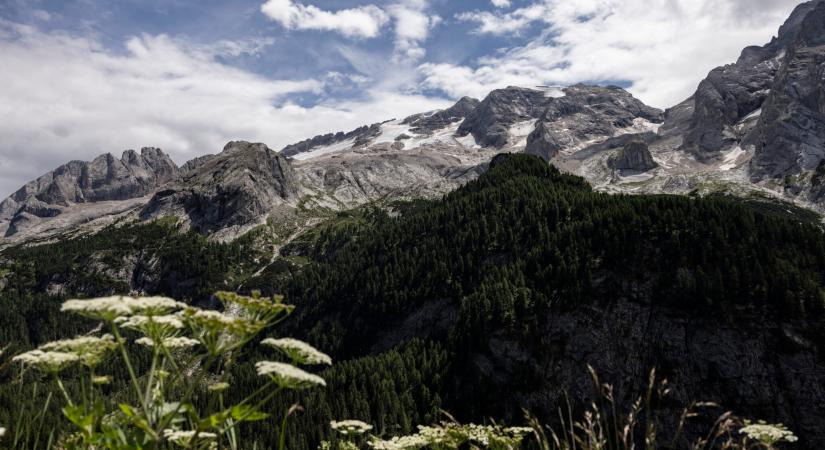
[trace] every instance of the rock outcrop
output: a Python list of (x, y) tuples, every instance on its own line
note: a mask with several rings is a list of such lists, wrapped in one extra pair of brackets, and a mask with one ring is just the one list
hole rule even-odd
[(321, 147), (343, 142), (350, 140), (354, 140), (354, 146), (363, 146), (367, 144), (371, 138), (375, 137), (380, 131), (380, 123), (367, 126), (363, 126), (349, 132), (340, 132), (321, 135), (284, 147), (280, 152), (283, 156), (289, 157), (293, 157), (300, 154), (312, 151), (314, 148)]
[[(801, 36), (823, 36), (825, 25), (815, 11), (822, 6), (821, 0), (816, 0), (799, 5), (781, 28), (777, 37), (763, 47), (749, 47), (744, 50), (736, 63), (714, 69), (700, 84), (691, 101), (694, 106), (689, 119), (683, 115), (670, 118), (664, 129), (679, 128), (678, 121), (687, 122), (683, 144), (683, 148), (701, 159), (711, 159), (719, 156), (719, 152), (739, 143), (749, 130), (739, 126), (743, 119), (758, 112), (773, 93), (789, 87), (786, 78), (789, 67), (808, 66), (814, 62), (811, 58), (812, 41)], [(764, 132), (762, 137), (752, 137), (745, 140), (758, 145), (765, 138)], [(787, 106), (777, 97), (770, 103), (778, 107)], [(803, 48), (807, 48), (807, 56), (800, 55), (800, 60), (796, 55)], [(800, 38), (807, 43), (798, 44)], [(765, 171), (758, 171), (757, 178)]]
[(541, 90), (516, 87), (507, 88), (493, 91), (475, 108), (467, 116), (458, 129), (457, 136), (463, 136), (472, 135), (478, 144), (484, 147), (490, 147), (503, 148), (510, 140), (510, 128), (520, 122), (537, 119), (544, 111), (544, 106), (548, 99), (545, 92)]
[(176, 178), (179, 174), (179, 169), (167, 155), (157, 148), (143, 148), (140, 154), (132, 150), (125, 151), (120, 159), (110, 154), (101, 155), (90, 162), (72, 161), (28, 183), (0, 204), (0, 221), (10, 221), (5, 236), (11, 236), (45, 219), (54, 218), (73, 205), (99, 202), (128, 200), (149, 195), (160, 186)]
[(643, 140), (637, 139), (628, 143), (619, 151), (617, 155), (609, 159), (608, 164), (613, 170), (622, 171), (646, 172), (659, 166), (653, 159), (648, 146)]
[(418, 114), (405, 118), (402, 124), (411, 126), (410, 131), (419, 134), (429, 134), (433, 132), (444, 128), (454, 123), (462, 121), (474, 111), (482, 103), (476, 99), (468, 97), (462, 97), (456, 104), (449, 108), (431, 113)]
[(535, 155), (549, 161), (562, 150), (571, 148), (583, 143), (611, 138), (625, 129), (631, 128), (640, 119), (651, 123), (660, 123), (663, 119), (662, 111), (647, 106), (623, 89), (616, 87), (600, 87), (579, 85), (564, 89), (565, 96), (547, 99), (545, 109), (534, 130), (527, 138), (526, 153)]
[(193, 229), (206, 234), (233, 228), (242, 229), (259, 224), (277, 210), (287, 211), (293, 208), (288, 204), (297, 200), (298, 188), (294, 171), (287, 159), (265, 145), (240, 141), (228, 143), (221, 153), (207, 160), (196, 169), (185, 174), (180, 181), (169, 185), (157, 192), (140, 214), (141, 219), (146, 220), (166, 216), (175, 216), (183, 220)]
[(751, 163), (751, 178), (756, 181), (766, 178), (781, 178), (802, 172), (815, 170), (825, 156), (825, 2), (813, 2), (797, 8), (807, 13), (797, 27), (789, 30), (794, 31), (795, 40), (783, 51), (787, 53), (780, 68), (765, 102), (758, 123), (745, 142), (755, 147), (755, 155)]

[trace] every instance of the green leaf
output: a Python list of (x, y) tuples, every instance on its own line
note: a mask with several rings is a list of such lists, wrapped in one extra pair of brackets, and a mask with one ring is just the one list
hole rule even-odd
[(127, 404), (122, 403), (118, 405), (120, 410), (128, 417), (131, 418), (135, 416), (136, 416), (136, 412), (134, 411), (133, 407)]
[(254, 408), (248, 405), (237, 405), (231, 409), (231, 415), (233, 419), (240, 421), (258, 421), (263, 420), (269, 417), (269, 414), (260, 411), (254, 410)]

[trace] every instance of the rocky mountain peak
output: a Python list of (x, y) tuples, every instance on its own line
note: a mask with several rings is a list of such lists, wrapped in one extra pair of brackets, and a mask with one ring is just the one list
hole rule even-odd
[(178, 176), (179, 170), (173, 161), (158, 148), (143, 148), (140, 154), (132, 150), (125, 151), (120, 159), (109, 153), (103, 154), (88, 162), (80, 161), (72, 161), (59, 167), (28, 183), (0, 204), (0, 222), (5, 222), (6, 236), (11, 236), (24, 229), (38, 224), (44, 219), (53, 218), (63, 213), (64, 209), (74, 204), (84, 204), (108, 201), (120, 201), (146, 196), (162, 185)]
[(503, 89), (494, 90), (475, 108), (468, 114), (456, 133), (460, 136), (472, 135), (478, 144), (484, 147), (492, 147), (501, 148), (508, 144), (510, 127), (520, 122), (537, 119), (543, 112), (543, 106), (549, 98), (544, 90), (516, 87), (511, 86)]
[(451, 107), (446, 109), (437, 111), (430, 113), (418, 114), (408, 117), (401, 122), (401, 124), (411, 126), (410, 131), (419, 134), (428, 134), (457, 122), (461, 121), (468, 116), (482, 103), (478, 100), (470, 97), (463, 97)]
[(795, 41), (788, 48), (782, 64), (773, 81), (770, 92), (762, 107), (761, 115), (755, 127), (744, 140), (744, 144), (756, 148), (751, 164), (751, 177), (755, 182), (767, 178), (781, 178), (807, 171), (814, 171), (825, 158), (825, 84), (822, 77), (825, 72), (825, 0), (801, 5), (796, 11), (803, 10), (808, 13), (796, 27)]
[(535, 128), (527, 138), (526, 152), (540, 157), (548, 161), (552, 159), (562, 150), (576, 147), (584, 143), (592, 143), (610, 138), (622, 133), (643, 132), (664, 120), (662, 111), (646, 105), (623, 89), (614, 86), (604, 87), (579, 84), (563, 90), (564, 96), (551, 97), (545, 101), (544, 110)]
[(263, 144), (243, 141), (228, 142), (221, 153), (202, 161), (180, 179), (158, 191), (141, 212), (140, 217), (145, 220), (166, 216), (175, 216), (202, 233), (213, 233), (229, 230), (245, 230), (260, 223), (273, 213), (290, 209), (289, 204), (297, 200), (298, 186), (295, 173), (287, 158)]

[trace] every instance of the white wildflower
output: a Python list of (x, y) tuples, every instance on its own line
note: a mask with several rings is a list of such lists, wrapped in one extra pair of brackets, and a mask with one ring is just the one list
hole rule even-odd
[(140, 314), (146, 316), (161, 316), (166, 315), (172, 312), (180, 310), (186, 307), (186, 304), (177, 301), (170, 298), (162, 297), (140, 297), (136, 298), (130, 298), (129, 305), (132, 310), (132, 314)]
[(344, 420), (342, 421), (331, 421), (330, 426), (332, 429), (344, 435), (360, 435), (370, 431), (374, 428), (370, 425), (364, 422), (356, 420)]
[(85, 300), (69, 300), (63, 303), (60, 311), (75, 313), (87, 317), (101, 320), (112, 321), (121, 316), (127, 316), (132, 313), (132, 309), (127, 303), (127, 298), (122, 296), (109, 297)]
[(536, 431), (530, 427), (511, 427), (504, 430), (511, 435), (518, 436), (525, 436), (530, 434)]
[[(192, 347), (198, 345), (200, 342), (194, 339), (183, 337), (168, 337), (170, 338), (165, 338), (161, 341), (164, 347), (171, 349), (184, 348)], [(156, 341), (148, 337), (143, 337), (135, 340), (135, 343), (149, 347), (154, 347)]]
[(411, 435), (409, 436), (395, 437), (389, 440), (374, 439), (367, 444), (375, 450), (416, 450), (428, 446), (430, 443), (427, 438), (420, 435)]
[(138, 298), (122, 296), (107, 297), (85, 300), (79, 300), (75, 299), (64, 302), (61, 309), (63, 311), (76, 313), (83, 316), (99, 320), (112, 321), (118, 318), (135, 314), (140, 314), (148, 316), (163, 315), (184, 308), (186, 304), (164, 297), (142, 297)]
[(283, 303), (283, 297), (277, 296), (270, 298), (266, 297), (262, 297), (259, 291), (254, 291), (251, 296), (243, 296), (236, 293), (228, 292), (220, 292), (216, 293), (216, 297), (227, 307), (231, 305), (236, 305), (240, 307), (243, 315), (250, 319), (268, 322), (282, 316), (290, 314), (294, 309), (294, 305), (287, 305)]
[(52, 373), (56, 373), (64, 369), (74, 363), (80, 361), (80, 356), (74, 353), (50, 351), (33, 350), (14, 357), (12, 360), (20, 363), (25, 367), (33, 368), (42, 371)]
[(3, 427), (0, 427), (0, 438), (1, 438), (5, 435), (6, 431), (7, 430)]
[(326, 386), (326, 382), (321, 377), (304, 371), (292, 365), (284, 363), (268, 361), (261, 361), (256, 364), (257, 373), (261, 376), (267, 376), (271, 378), (282, 387), (290, 389), (303, 389), (318, 386)]
[(168, 348), (186, 348), (193, 347), (199, 344), (197, 340), (185, 337), (171, 337), (163, 340), (164, 346)]
[(181, 312), (181, 316), (186, 325), (191, 329), (194, 338), (204, 345), (210, 354), (219, 355), (231, 350), (247, 341), (251, 336), (259, 331), (266, 324), (257, 322), (253, 323), (247, 320), (232, 317), (216, 311), (209, 311), (196, 308), (188, 308)]
[(159, 326), (174, 329), (182, 329), (184, 325), (180, 318), (174, 315), (148, 316), (140, 315), (136, 315), (120, 322), (120, 325), (125, 328), (140, 330), (150, 326)]
[(281, 351), (295, 363), (307, 365), (316, 365), (320, 364), (331, 365), (332, 361), (329, 356), (319, 351), (310, 345), (302, 341), (291, 338), (285, 338), (277, 339), (269, 338), (262, 340), (262, 344), (275, 348)]
[(184, 326), (183, 322), (180, 317), (173, 315), (145, 316), (144, 315), (134, 315), (120, 322), (121, 327), (138, 331), (156, 342), (172, 337), (176, 336)]
[(61, 340), (48, 343), (41, 346), (37, 349), (47, 352), (54, 352), (71, 353), (75, 354), (79, 357), (82, 364), (88, 367), (95, 367), (101, 363), (108, 352), (116, 348), (116, 344), (113, 336), (107, 334), (101, 337), (87, 336), (82, 336), (71, 339)]
[(745, 434), (751, 439), (770, 446), (783, 441), (791, 443), (795, 442), (799, 439), (782, 424), (768, 424), (762, 421), (756, 424), (752, 424), (746, 421), (746, 426), (740, 429), (740, 433)]
[(206, 432), (186, 431), (167, 429), (163, 432), (164, 437), (169, 441), (179, 446), (186, 448), (191, 448), (193, 439), (204, 441), (211, 441), (217, 439), (217, 434)]

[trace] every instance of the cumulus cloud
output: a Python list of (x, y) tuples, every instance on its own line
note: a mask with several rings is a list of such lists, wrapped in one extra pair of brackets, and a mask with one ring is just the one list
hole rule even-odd
[(364, 6), (332, 12), (323, 10), (313, 5), (306, 5), (288, 0), (269, 0), (261, 6), (261, 11), (271, 19), (279, 23), (287, 29), (335, 31), (347, 37), (362, 38), (373, 38), (379, 35), (382, 27), (388, 23), (389, 17), (386, 12), (377, 6), (371, 5)]
[[(264, 142), (276, 149), (319, 133), (351, 129), (361, 125), (445, 106), (444, 100), (374, 90), (358, 101), (327, 101), (308, 108), (289, 101), (289, 96), (304, 93), (321, 94), (327, 80), (274, 80), (270, 80), (218, 62), (214, 57), (222, 52), (231, 54), (249, 45), (224, 43), (212, 47), (194, 46), (164, 35), (145, 35), (129, 38), (123, 51), (110, 51), (94, 38), (47, 32), (14, 23), (0, 21), (0, 49), (6, 70), (0, 71), (0, 132), (4, 139), (0, 150), (0, 193), (9, 194), (26, 182), (71, 159), (88, 160), (102, 153), (111, 152), (117, 155), (124, 149), (157, 146), (170, 153), (179, 164), (202, 154), (218, 152), (228, 140), (239, 139)], [(332, 74), (330, 80), (348, 78), (345, 74)], [(362, 77), (353, 76), (351, 82), (366, 82)]]
[(409, 0), (404, 3), (389, 5), (388, 10), (395, 20), (395, 48), (396, 58), (412, 61), (418, 60), (424, 57), (427, 51), (421, 45), (428, 38), (430, 30), (441, 23), (442, 19), (436, 15), (429, 15), (426, 10), (429, 6), (426, 1), (416, 0)]
[(491, 0), (491, 2), (495, 7), (500, 8), (506, 8), (511, 6), (511, 4), (510, 0)]
[(417, 61), (424, 57), (426, 52), (422, 45), (428, 37), (430, 30), (443, 21), (439, 16), (428, 14), (429, 0), (402, 0), (396, 3), (392, 3), (382, 8), (372, 4), (334, 12), (326, 11), (312, 5), (305, 5), (288, 0), (269, 0), (260, 8), (264, 14), (288, 29), (311, 29), (333, 31), (349, 37), (362, 38), (374, 38), (379, 36), (383, 27), (392, 21), (394, 28), (394, 57), (396, 61), (405, 62)]
[(456, 19), (476, 24), (475, 33), (495, 35), (525, 33), (532, 26), (545, 30), (525, 44), (476, 61), (473, 65), (424, 64), (419, 67), (426, 87), (443, 90), (453, 96), (482, 95), (491, 89), (513, 84), (566, 84), (591, 80), (618, 80), (632, 83), (631, 91), (648, 103), (661, 107), (669, 107), (692, 94), (698, 83), (713, 67), (734, 62), (743, 47), (766, 42), (799, 1), (795, 0), (756, 0), (760, 7), (754, 7), (754, 0), (580, 0), (573, 2), (565, 0), (544, 0), (510, 11), (471, 11), (457, 15)]

